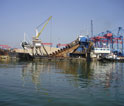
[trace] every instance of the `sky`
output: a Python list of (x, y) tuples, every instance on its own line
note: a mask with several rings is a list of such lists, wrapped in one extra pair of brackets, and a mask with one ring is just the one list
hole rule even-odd
[[(39, 38), (40, 39), (44, 42), (52, 42), (54, 46), (58, 43), (62, 43), (63, 44), (71, 42), (77, 38), (80, 34), (83, 35), (91, 35), (91, 20), (93, 20), (93, 31), (94, 35), (104, 31), (109, 30), (117, 29), (119, 27), (123, 27), (124, 29), (124, 0), (0, 0), (0, 44), (5, 44), (9, 45), (14, 48), (15, 47), (20, 47), (21, 42), (24, 40), (24, 33), (26, 33), (26, 40), (31, 42), (32, 41), (32, 37), (35, 36), (35, 30), (37, 26), (43, 22), (50, 16), (52, 16), (52, 18), (49, 22), (48, 24), (43, 31)], [(38, 30), (40, 31), (42, 29), (42, 25)]]

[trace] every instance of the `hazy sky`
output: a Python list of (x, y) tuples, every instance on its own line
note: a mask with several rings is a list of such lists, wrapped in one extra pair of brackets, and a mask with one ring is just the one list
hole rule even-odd
[[(94, 25), (94, 34), (96, 34), (105, 31), (109, 29), (110, 30), (116, 29), (120, 26), (124, 28), (124, 0), (0, 0), (0, 44), (7, 44), (12, 46), (13, 47), (19, 47), (20, 45), (21, 40), (22, 42), (24, 36), (24, 32), (26, 32), (26, 38), (32, 40), (32, 36), (36, 35), (35, 34), (35, 28), (50, 16), (52, 16), (52, 19), (46, 27), (40, 37), (41, 40), (42, 38), (42, 42), (48, 42), (53, 41), (51, 42), (55, 44), (54, 45), (58, 43), (68, 43), (76, 39), (80, 33), (81, 34), (84, 35), (88, 33), (90, 34), (90, 22), (92, 18)], [(42, 27), (38, 29), (40, 30)]]

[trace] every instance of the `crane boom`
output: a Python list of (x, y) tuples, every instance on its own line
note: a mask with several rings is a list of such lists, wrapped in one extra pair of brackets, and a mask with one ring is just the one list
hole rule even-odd
[(50, 16), (45, 23), (43, 27), (40, 32), (36, 35), (36, 40), (38, 38), (44, 29), (46, 25), (47, 25), (49, 21), (52, 17), (53, 16)]

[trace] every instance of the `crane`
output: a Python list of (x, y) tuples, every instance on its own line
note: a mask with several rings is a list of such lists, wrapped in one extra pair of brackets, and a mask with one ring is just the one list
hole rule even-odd
[[(33, 41), (31, 42), (33, 42), (33, 46), (32, 51), (33, 51), (33, 55), (39, 55), (38, 51), (39, 49), (40, 55), (43, 55), (43, 52), (41, 52), (41, 46), (42, 46), (47, 56), (48, 54), (48, 53), (43, 44), (41, 40), (39, 40), (39, 37), (48, 23), (49, 21), (52, 17), (51, 15), (50, 17), (36, 28), (36, 35), (37, 36), (33, 37)], [(39, 31), (41, 32), (38, 32), (38, 28), (42, 25), (44, 24), (43, 28)]]
[(41, 26), (42, 24), (39, 25), (36, 29), (36, 37), (34, 38), (38, 39), (41, 34), (48, 23), (49, 21), (52, 17), (51, 15), (45, 22), (45, 23), (43, 27), (40, 31), (39, 34), (37, 28)]
[[(39, 40), (39, 37), (50, 20), (52, 18), (52, 16), (49, 17), (46, 21), (44, 21), (42, 24), (39, 25), (38, 27), (36, 27), (36, 36), (33, 37), (32, 44), (28, 44), (25, 40), (22, 42), (22, 44), (21, 44), (23, 48), (25, 49), (25, 48), (29, 48), (32, 49), (32, 54), (34, 57), (35, 55), (43, 55), (44, 53), (41, 51), (41, 47), (43, 47), (43, 49), (45, 51), (46, 55), (48, 55), (48, 53), (47, 50), (45, 49), (44, 45), (41, 40)], [(38, 32), (38, 28), (41, 27), (41, 25), (43, 25), (42, 29), (40, 30), (40, 32)], [(44, 25), (43, 24), (44, 24)]]

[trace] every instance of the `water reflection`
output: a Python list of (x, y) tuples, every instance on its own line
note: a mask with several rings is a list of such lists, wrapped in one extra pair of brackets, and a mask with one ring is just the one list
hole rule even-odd
[(71, 87), (82, 87), (80, 88), (89, 87), (103, 87), (108, 88), (112, 86), (117, 86), (121, 79), (122, 81), (123, 79), (123, 65), (119, 65), (124, 63), (107, 63), (95, 62), (77, 61), (56, 61), (52, 62), (46, 61), (44, 62), (31, 62), (23, 66), (22, 71), (22, 76), (24, 83), (27, 81), (31, 78), (32, 81), (36, 86), (41, 85), (43, 84), (41, 83), (48, 83), (48, 84), (52, 82), (52, 84), (62, 82), (60, 83), (64, 85), (66, 83), (70, 84)]
[(41, 63), (37, 62), (29, 62), (29, 63), (23, 66), (22, 69), (22, 77), (24, 82), (29, 79), (30, 81), (30, 77), (32, 81), (35, 85), (40, 84), (40, 75), (45, 72), (45, 73), (50, 71), (49, 70), (50, 65), (48, 64)]
[[(35, 104), (41, 105), (41, 104), (45, 105), (49, 104), (49, 106), (54, 105), (52, 106), (65, 105), (76, 105), (74, 106), (81, 105), (85, 105), (89, 106), (93, 103), (93, 106), (105, 105), (114, 106), (118, 105), (120, 106), (124, 104), (124, 91), (123, 93), (124, 85), (124, 76), (123, 78), (124, 70), (124, 63), (114, 62), (104, 63), (98, 62), (74, 61), (56, 61), (50, 60), (52, 61), (45, 61), (33, 62), (25, 61), (3, 62), (0, 63), (0, 87), (1, 101), (4, 101), (8, 103), (13, 103), (9, 105), (16, 105), (24, 103), (26, 105), (37, 105)], [(5, 105), (5, 103), (2, 104)]]
[[(93, 80), (96, 84), (100, 84), (99, 85), (107, 88), (112, 87), (116, 87), (122, 85), (123, 85), (121, 80), (124, 80), (123, 75), (123, 67), (124, 63), (110, 62), (104, 63), (96, 62), (98, 63), (93, 64), (95, 63), (92, 63), (94, 67), (95, 68), (91, 67), (95, 70), (94, 71), (92, 76), (94, 80)], [(119, 84), (120, 83), (122, 84)]]

